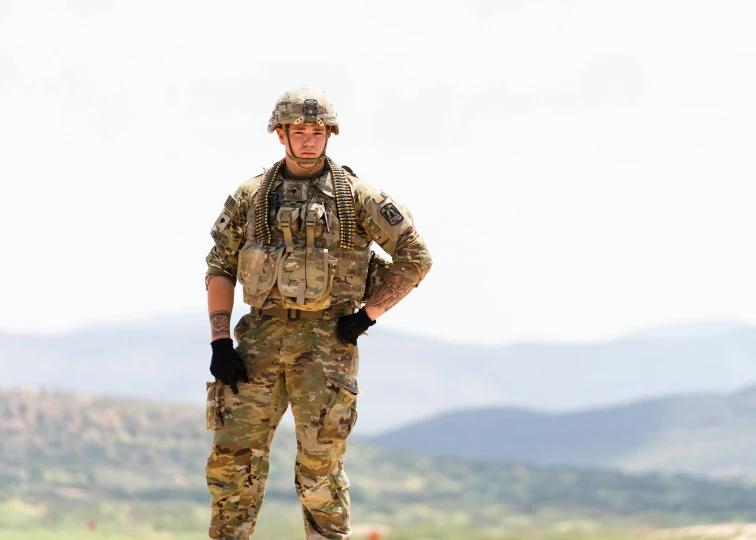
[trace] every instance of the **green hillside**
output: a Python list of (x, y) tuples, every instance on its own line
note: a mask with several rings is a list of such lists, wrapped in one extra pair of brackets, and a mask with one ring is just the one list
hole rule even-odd
[[(184, 531), (190, 537), (200, 538), (209, 517), (204, 479), (204, 465), (211, 439), (204, 429), (203, 410), (167, 404), (97, 398), (53, 392), (2, 391), (0, 399), (0, 529), (19, 531), (30, 528), (67, 529), (81, 527), (91, 518), (104, 530)], [(630, 476), (619, 473), (570, 468), (545, 468), (489, 462), (465, 462), (420, 456), (356, 442), (348, 449), (347, 470), (353, 485), (354, 522), (385, 524), (397, 534), (425, 527), (438, 528), (457, 538), (455, 531), (523, 531), (531, 527), (570, 529), (584, 523), (612, 526), (667, 526), (692, 523), (756, 520), (756, 487), (739, 482), (717, 483), (691, 477), (652, 475)], [(295, 538), (301, 528), (293, 486), (294, 441), (292, 433), (281, 428), (274, 445), (268, 493), (260, 523), (261, 531), (269, 530), (270, 538)]]

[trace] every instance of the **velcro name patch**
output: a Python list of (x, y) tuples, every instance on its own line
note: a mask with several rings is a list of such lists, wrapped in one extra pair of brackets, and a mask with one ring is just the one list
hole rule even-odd
[(218, 244), (225, 247), (228, 243), (228, 238), (224, 235), (215, 228), (211, 230), (211, 235), (212, 237), (216, 242)]

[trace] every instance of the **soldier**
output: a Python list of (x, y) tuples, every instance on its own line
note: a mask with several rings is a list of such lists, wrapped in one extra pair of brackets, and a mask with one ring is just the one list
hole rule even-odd
[[(411, 291), (428, 273), (432, 261), (426, 245), (416, 231), (410, 213), (403, 205), (359, 179), (349, 168), (334, 163), (325, 153), (329, 137), (340, 133), (334, 107), (323, 92), (304, 86), (283, 93), (275, 105), (268, 127), (285, 147), (285, 158), (242, 185), (228, 199), (211, 232), (215, 245), (207, 257), (206, 283), (212, 334), (211, 372), (216, 381), (208, 384), (207, 424), (215, 436), (205, 472), (213, 506), (209, 538), (248, 539), (253, 532), (263, 499), (273, 433), (290, 403), (294, 417), (298, 451), (295, 466), (295, 488), (302, 505), (307, 540), (345, 540), (350, 538), (348, 480), (343, 468), (347, 437), (355, 425), (358, 363), (357, 338)], [(235, 349), (229, 332), (236, 280), (242, 284), (244, 301), (252, 307), (233, 330), (238, 345)], [(392, 256), (393, 263), (384, 262), (369, 250), (373, 240)]]

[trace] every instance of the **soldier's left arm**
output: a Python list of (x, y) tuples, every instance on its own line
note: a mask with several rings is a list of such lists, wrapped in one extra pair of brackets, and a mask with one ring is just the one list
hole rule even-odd
[(427, 246), (415, 228), (412, 216), (406, 207), (380, 191), (358, 181), (355, 185), (355, 205), (357, 221), (367, 234), (392, 257), (392, 267), (383, 284), (368, 300), (365, 306), (365, 313), (374, 321), (405, 298), (425, 277), (432, 266), (432, 259)]

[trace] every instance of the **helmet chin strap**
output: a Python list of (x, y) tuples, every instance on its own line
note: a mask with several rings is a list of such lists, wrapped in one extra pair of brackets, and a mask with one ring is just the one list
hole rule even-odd
[[(286, 155), (301, 167), (305, 169), (312, 169), (324, 163), (326, 156), (326, 151), (329, 137), (327, 137), (325, 146), (320, 156), (313, 158), (302, 158), (298, 157), (290, 150), (291, 146), (288, 136), (288, 132), (289, 124), (282, 126), (283, 136), (286, 143), (285, 147), (286, 149)], [(330, 126), (327, 130), (328, 135), (330, 135)]]

